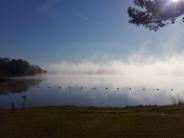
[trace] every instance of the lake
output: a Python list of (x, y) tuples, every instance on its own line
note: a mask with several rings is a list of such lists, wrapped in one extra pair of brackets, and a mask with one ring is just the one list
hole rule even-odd
[(183, 100), (184, 92), (183, 94), (184, 88), (183, 83), (184, 77), (172, 78), (168, 78), (163, 76), (162, 78), (143, 78), (139, 77), (133, 78), (127, 76), (105, 75), (47, 75), (43, 76), (27, 77), (14, 78), (5, 82), (1, 82), (0, 87), (0, 108), (10, 108), (13, 101), (16, 108), (21, 108), (23, 104), (23, 96), (26, 96), (25, 101), (25, 107), (31, 107), (60, 106), (85, 106), (108, 107), (119, 107), (141, 105), (165, 105), (174, 104), (178, 102)]

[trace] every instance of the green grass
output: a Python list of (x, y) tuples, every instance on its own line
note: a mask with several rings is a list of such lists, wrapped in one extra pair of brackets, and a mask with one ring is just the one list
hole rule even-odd
[(175, 106), (155, 107), (157, 106), (149, 107), (138, 107), (116, 108), (90, 108), (68, 107), (58, 107), (36, 108), (31, 108), (24, 111), (20, 109), (15, 111), (13, 114), (10, 110), (0, 110), (0, 138), (49, 138), (47, 137), (56, 138), (105, 138), (145, 138), (184, 138), (184, 106), (182, 105), (180, 106)]

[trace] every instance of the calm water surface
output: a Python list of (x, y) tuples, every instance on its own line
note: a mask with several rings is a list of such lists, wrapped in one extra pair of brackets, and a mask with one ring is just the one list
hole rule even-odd
[(11, 80), (4, 82), (0, 82), (0, 108), (10, 108), (11, 102), (14, 102), (16, 107), (21, 108), (23, 103), (23, 97), (21, 96), (26, 96), (26, 107), (45, 106), (86, 106), (109, 107), (121, 107), (129, 105), (160, 105), (166, 105), (176, 103), (183, 100), (184, 94), (183, 78), (180, 77), (173, 80), (164, 77), (158, 81), (156, 78), (147, 79), (143, 78), (139, 79), (130, 78), (125, 76), (99, 75), (49, 75), (45, 76), (29, 77), (19, 78), (15, 78)]

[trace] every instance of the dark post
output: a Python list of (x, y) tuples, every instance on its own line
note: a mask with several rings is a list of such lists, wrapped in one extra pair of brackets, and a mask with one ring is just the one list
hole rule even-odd
[(25, 108), (25, 102), (26, 96), (22, 96), (23, 98), (23, 111)]
[(14, 103), (12, 102), (11, 104), (12, 108), (12, 112), (14, 113)]

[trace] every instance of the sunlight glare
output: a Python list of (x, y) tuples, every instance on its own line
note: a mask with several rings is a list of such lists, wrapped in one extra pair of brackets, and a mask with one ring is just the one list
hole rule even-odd
[(172, 0), (173, 3), (177, 3), (181, 0)]

